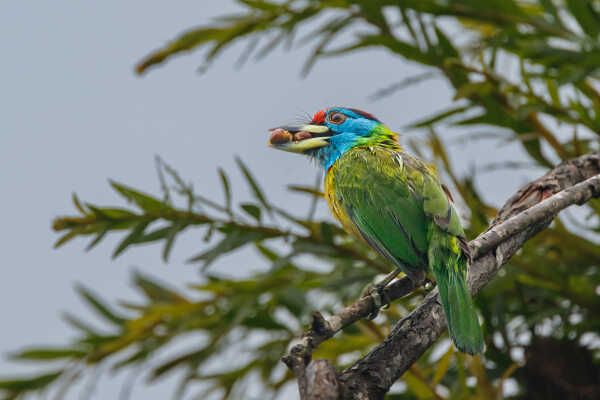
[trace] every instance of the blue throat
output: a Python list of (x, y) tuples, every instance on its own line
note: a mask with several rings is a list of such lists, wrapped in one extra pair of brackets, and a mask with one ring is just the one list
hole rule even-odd
[[(324, 170), (326, 171), (345, 153), (355, 147), (361, 145), (368, 145), (371, 134), (373, 130), (379, 123), (375, 121), (364, 120), (356, 121), (351, 124), (342, 124), (347, 126), (342, 126), (345, 128), (343, 132), (340, 132), (330, 137), (330, 145), (316, 149), (307, 153), (308, 155), (315, 159)], [(338, 127), (333, 126), (329, 127), (334, 129)]]

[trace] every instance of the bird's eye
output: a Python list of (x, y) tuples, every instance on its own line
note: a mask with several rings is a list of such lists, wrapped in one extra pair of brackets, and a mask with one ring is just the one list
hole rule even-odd
[(328, 118), (329, 122), (335, 124), (339, 124), (343, 123), (346, 119), (347, 118), (346, 115), (343, 114), (338, 112), (333, 112), (335, 113), (330, 114)]

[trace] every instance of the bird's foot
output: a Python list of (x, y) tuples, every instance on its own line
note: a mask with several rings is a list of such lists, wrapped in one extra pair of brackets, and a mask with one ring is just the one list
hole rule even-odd
[(360, 298), (368, 297), (372, 297), (374, 306), (374, 310), (366, 317), (370, 320), (375, 319), (378, 315), (380, 309), (388, 309), (390, 306), (391, 300), (387, 294), (385, 289), (396, 277), (401, 270), (397, 269), (385, 276), (386, 277), (374, 285), (370, 285), (362, 292), (364, 293)]
[(391, 301), (385, 290), (385, 286), (377, 284), (366, 294), (373, 298), (374, 309), (367, 317), (367, 319), (372, 320), (376, 318), (379, 314), (379, 312), (382, 308), (384, 310), (389, 308)]

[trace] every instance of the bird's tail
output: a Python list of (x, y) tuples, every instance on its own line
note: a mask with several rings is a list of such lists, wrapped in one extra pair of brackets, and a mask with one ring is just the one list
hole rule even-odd
[(449, 332), (456, 347), (461, 351), (472, 354), (481, 353), (483, 349), (483, 335), (467, 284), (467, 272), (468, 258), (461, 250), (456, 237), (440, 229), (433, 221), (429, 229), (429, 246), (428, 255), (430, 272), (434, 275), (448, 323)]

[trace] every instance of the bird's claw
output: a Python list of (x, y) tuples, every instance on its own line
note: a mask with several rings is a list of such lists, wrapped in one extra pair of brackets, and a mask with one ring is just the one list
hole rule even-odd
[(385, 286), (376, 285), (369, 291), (368, 296), (372, 296), (374, 305), (374, 309), (367, 317), (367, 319), (371, 320), (375, 319), (378, 315), (380, 309), (386, 310), (390, 308), (390, 301), (389, 297), (385, 291)]

